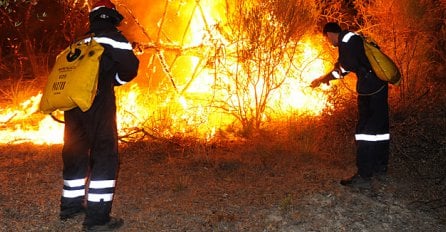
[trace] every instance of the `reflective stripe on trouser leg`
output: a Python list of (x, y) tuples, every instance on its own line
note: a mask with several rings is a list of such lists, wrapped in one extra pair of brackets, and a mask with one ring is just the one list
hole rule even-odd
[(108, 143), (109, 147), (102, 147), (107, 142), (99, 143), (101, 147), (101, 152), (98, 152), (93, 148), (92, 155), (94, 165), (91, 170), (91, 180), (88, 188), (87, 205), (87, 215), (84, 223), (87, 225), (93, 225), (106, 223), (110, 218), (110, 214), (112, 206), (116, 181), (115, 181), (118, 164), (118, 157), (117, 150), (110, 150), (110, 148), (114, 148), (113, 144)]
[(357, 148), (357, 163), (358, 173), (362, 176), (372, 176), (375, 171), (381, 166), (385, 166), (387, 169), (387, 164), (389, 156), (389, 142), (390, 138), (389, 129), (388, 104), (387, 101), (388, 89), (384, 88), (383, 90), (373, 95), (367, 96), (358, 96), (358, 109), (359, 117), (355, 137)]
[(115, 181), (118, 165), (118, 160), (117, 145), (111, 142), (112, 140), (107, 141), (99, 142), (98, 141), (99, 147), (93, 149), (92, 152), (93, 165), (91, 171), (91, 179), (88, 187), (87, 206), (87, 214), (84, 223), (87, 225), (103, 224), (110, 220), (110, 215), (112, 207), (116, 181)]
[(61, 203), (60, 208), (61, 212), (64, 211), (75, 211), (79, 209), (83, 208), (83, 204), (85, 197), (85, 178), (81, 178), (83, 179), (69, 180), (64, 180), (64, 184), (61, 199)]
[(113, 97), (98, 94), (95, 99), (96, 102), (101, 102), (101, 104), (94, 104), (90, 110), (95, 116), (91, 122), (89, 129), (89, 133), (92, 137), (91, 141), (93, 141), (90, 152), (90, 156), (92, 165), (90, 171), (90, 183), (88, 187), (87, 208), (86, 217), (84, 223), (86, 225), (92, 225), (103, 224), (110, 220), (110, 214), (114, 196), (116, 175), (118, 168), (118, 139), (116, 117), (116, 108)]
[(101, 201), (105, 202), (109, 202), (113, 200), (113, 196), (115, 184), (115, 180), (92, 180), (91, 182), (90, 180), (88, 199), (89, 202), (101, 202)]
[(112, 206), (113, 199), (115, 186), (115, 180), (92, 180), (89, 185), (88, 200), (87, 204), (88, 206), (87, 212), (87, 216), (84, 223), (88, 225), (102, 224), (107, 222), (110, 218), (110, 214)]
[(67, 198), (74, 198), (81, 197), (85, 196), (85, 178), (81, 178), (83, 179), (68, 180), (64, 180), (64, 184), (63, 188), (62, 197)]
[(86, 177), (88, 171), (89, 155), (89, 142), (85, 135), (85, 130), (82, 124), (82, 122), (76, 109), (64, 112), (65, 125), (64, 132), (64, 145), (62, 150), (63, 168), (63, 176), (64, 182), (61, 199), (61, 210), (65, 210), (71, 208), (81, 208), (84, 202)]

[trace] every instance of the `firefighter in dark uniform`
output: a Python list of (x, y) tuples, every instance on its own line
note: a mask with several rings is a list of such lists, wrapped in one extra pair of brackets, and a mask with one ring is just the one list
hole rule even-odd
[(114, 4), (107, 0), (103, 0), (95, 3), (89, 15), (90, 29), (89, 34), (93, 33), (93, 38), (105, 48), (101, 58), (97, 93), (91, 108), (83, 113), (78, 107), (64, 113), (65, 122), (64, 143), (62, 152), (63, 162), (63, 176), (64, 182), (61, 203), (60, 219), (65, 220), (81, 213), (86, 213), (83, 225), (85, 231), (108, 230), (118, 228), (123, 224), (123, 220), (118, 218), (110, 217), (118, 167), (118, 143), (115, 96), (114, 87), (127, 83), (136, 77), (139, 64), (139, 61), (133, 52), (132, 46), (116, 27), (121, 23), (123, 17), (115, 8)]
[(373, 71), (369, 62), (365, 54), (362, 37), (350, 31), (343, 31), (337, 23), (330, 22), (324, 26), (323, 33), (332, 45), (338, 47), (339, 56), (338, 61), (333, 69), (330, 73), (315, 80), (311, 84), (312, 87), (316, 87), (323, 83), (328, 83), (330, 80), (342, 78), (350, 72), (354, 72), (357, 77), (357, 81), (356, 90), (358, 94), (358, 108), (359, 118), (357, 124), (355, 138), (357, 149), (356, 159), (357, 169), (357, 173), (350, 178), (341, 181), (341, 185), (364, 187), (370, 187), (371, 176), (382, 176), (386, 174), (388, 165), (389, 155), (389, 139), (390, 141), (389, 126), (388, 91), (388, 84), (377, 77)]

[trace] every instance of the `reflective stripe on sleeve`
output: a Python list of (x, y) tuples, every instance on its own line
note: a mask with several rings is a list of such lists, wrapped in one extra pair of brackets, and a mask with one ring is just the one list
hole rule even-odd
[(331, 72), (332, 76), (337, 79), (340, 79), (341, 77), (341, 76), (338, 71), (335, 70)]
[(76, 179), (74, 180), (64, 180), (64, 185), (68, 187), (80, 187), (85, 185), (85, 179)]
[(89, 193), (88, 196), (88, 201), (93, 202), (100, 202), (102, 199), (104, 202), (108, 202), (112, 201), (113, 197), (113, 193), (103, 194), (95, 194)]
[(374, 142), (379, 141), (385, 141), (390, 139), (390, 134), (386, 133), (388, 134), (379, 134), (375, 135), (363, 134), (356, 134), (355, 137), (356, 141), (370, 141)]
[[(110, 38), (106, 37), (93, 37), (93, 39), (97, 42), (102, 44), (106, 44), (111, 46), (114, 48), (125, 50), (134, 50), (129, 42), (122, 42), (116, 41)], [(91, 38), (87, 38), (83, 41), (87, 42), (91, 41)]]
[(102, 180), (100, 181), (90, 181), (89, 188), (96, 189), (112, 188), (115, 187), (115, 180)]
[(121, 80), (118, 73), (115, 75), (115, 80), (121, 85), (123, 85), (127, 83), (128, 83), (128, 82)]
[[(122, 42), (116, 41), (110, 38), (106, 37), (93, 37), (93, 39), (97, 42), (102, 44), (106, 44), (111, 46), (114, 48), (125, 50), (133, 50), (132, 45), (128, 42)], [(84, 42), (87, 43), (91, 41), (91, 38), (88, 38), (84, 39)]]
[(78, 190), (65, 190), (64, 188), (62, 195), (63, 197), (68, 198), (73, 198), (80, 197), (85, 195), (85, 191), (84, 189)]
[(356, 34), (352, 32), (348, 32), (347, 35), (346, 33), (342, 39), (342, 42), (347, 43), (350, 39), (352, 36), (356, 35)]
[(95, 11), (103, 7), (106, 7), (103, 5), (99, 5), (101, 6), (98, 6), (94, 8), (89, 12), (91, 12)]

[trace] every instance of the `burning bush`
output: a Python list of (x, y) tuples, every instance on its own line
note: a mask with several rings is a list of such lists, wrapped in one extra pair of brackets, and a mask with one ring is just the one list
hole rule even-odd
[[(248, 136), (272, 122), (278, 122), (303, 115), (311, 116), (318, 115), (325, 111), (342, 107), (340, 99), (351, 97), (351, 77), (338, 86), (324, 87), (331, 88), (330, 92), (306, 88), (311, 80), (325, 73), (336, 59), (334, 50), (327, 48), (318, 32), (314, 30), (317, 24), (327, 20), (340, 22), (345, 26), (371, 35), (398, 63), (404, 76), (402, 86), (391, 91), (393, 96), (408, 102), (428, 91), (432, 81), (426, 73), (436, 70), (436, 65), (445, 61), (444, 46), (444, 3), (417, 0), (405, 1), (358, 1), (352, 2), (326, 1), (289, 1), (281, 0), (259, 1), (238, 0), (234, 2), (202, 0), (198, 1), (128, 1), (117, 4), (126, 17), (122, 30), (133, 40), (141, 62), (140, 74), (136, 83), (117, 89), (119, 104), (118, 118), (122, 140), (130, 141), (151, 138), (169, 138), (179, 136), (199, 138), (207, 141), (215, 138), (236, 135)], [(19, 104), (29, 99), (20, 99), (20, 91), (11, 92), (6, 89), (21, 90), (13, 86), (2, 89), (9, 102), (17, 102), (11, 106), (2, 107), (1, 118), (2, 128), (8, 128), (2, 132), (0, 141), (31, 140), (44, 136), (26, 136), (21, 133), (56, 134), (61, 143), (62, 126), (43, 115), (28, 113), (34, 106)], [(69, 27), (64, 23), (54, 32), (48, 48), (61, 49), (54, 42), (62, 34), (67, 41), (74, 39), (82, 27), (72, 11), (68, 10), (65, 20), (72, 22)], [(62, 1), (63, 9), (78, 9), (80, 13), (88, 11), (88, 1)], [(29, 9), (40, 9), (40, 17), (44, 12), (46, 1), (29, 4)], [(19, 22), (3, 9), (13, 9), (12, 1), (9, 5), (0, 5), (2, 16)], [(28, 34), (24, 41), (28, 41), (32, 34)], [(44, 21), (50, 16), (39, 18)], [(33, 118), (30, 126), (29, 116)]]

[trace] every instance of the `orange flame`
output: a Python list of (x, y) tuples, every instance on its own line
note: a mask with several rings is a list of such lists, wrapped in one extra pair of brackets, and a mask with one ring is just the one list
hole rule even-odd
[[(117, 116), (119, 134), (126, 140), (138, 139), (145, 136), (151, 136), (167, 138), (175, 136), (179, 134), (209, 140), (213, 138), (219, 130), (223, 130), (236, 122), (235, 117), (211, 104), (215, 100), (223, 101), (231, 97), (221, 93), (215, 94), (213, 73), (215, 70), (203, 66), (190, 83), (176, 83), (181, 91), (164, 91), (162, 95), (136, 82), (125, 87), (120, 87), (116, 89), (118, 109)], [(333, 106), (327, 105), (327, 96), (319, 89), (315, 90), (308, 87), (312, 80), (327, 71), (326, 62), (319, 58), (323, 47), (313, 42), (314, 36), (308, 36), (296, 44), (303, 52), (294, 59), (293, 63), (297, 71), (285, 80), (280, 89), (272, 93), (269, 100), (269, 107), (273, 110), (268, 113), (268, 119), (280, 119), (287, 115), (302, 114), (318, 116), (325, 108)], [(58, 144), (63, 143), (63, 124), (54, 121), (50, 116), (37, 113), (41, 93), (25, 101), (18, 106), (9, 107), (0, 111), (0, 126), (4, 127), (0, 132), (0, 143), (14, 143), (31, 142), (35, 144)], [(224, 16), (215, 1), (201, 1), (201, 10), (195, 10), (192, 16), (192, 22), (180, 44), (173, 44), (184, 49), (191, 48), (201, 48), (203, 52), (216, 44), (207, 45), (206, 35), (210, 26), (218, 23), (216, 19), (223, 20)], [(187, 56), (170, 68), (160, 75), (165, 76), (167, 71), (175, 73), (171, 78), (180, 77), (176, 73), (189, 72), (184, 70), (192, 69), (199, 65), (199, 58), (192, 56)], [(220, 43), (225, 43), (224, 37), (213, 30), (213, 39), (221, 39)], [(163, 57), (162, 51), (158, 51), (161, 65), (167, 65)], [(140, 69), (157, 69), (149, 62), (148, 66)], [(220, 76), (221, 81), (225, 84), (229, 85), (224, 76)], [(193, 7), (180, 4), (179, 8)], [(177, 17), (183, 17), (178, 10)], [(160, 37), (157, 43), (163, 43)]]
[(0, 119), (0, 123), (8, 125), (0, 131), (0, 143), (4, 144), (9, 143), (18, 143), (31, 142), (35, 144), (58, 144), (63, 142), (63, 125), (54, 121), (49, 115), (38, 115), (34, 112), (38, 111), (38, 107), (42, 94), (40, 93), (23, 102), (16, 108), (1, 109)]

